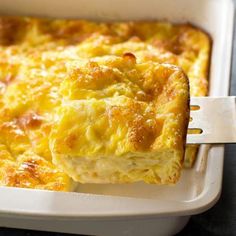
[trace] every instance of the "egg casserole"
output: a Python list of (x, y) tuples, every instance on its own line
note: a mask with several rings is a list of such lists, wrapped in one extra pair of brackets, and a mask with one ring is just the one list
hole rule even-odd
[[(188, 76), (190, 84), (190, 92), (192, 96), (204, 96), (207, 92), (207, 76), (210, 54), (210, 39), (206, 34), (190, 25), (176, 25), (160, 22), (140, 22), (98, 23), (80, 20), (62, 20), (40, 19), (25, 17), (0, 17), (0, 172), (0, 185), (67, 191), (72, 190), (73, 182), (69, 176), (79, 182), (131, 182), (142, 180), (151, 183), (173, 183), (177, 181), (181, 166), (185, 132), (188, 115), (186, 78), (182, 70), (174, 66), (166, 65), (166, 63), (181, 67)], [(186, 163), (192, 163), (196, 147), (187, 150)], [(181, 115), (176, 119), (170, 118), (177, 113)], [(131, 171), (138, 158), (136, 170)], [(112, 170), (109, 165), (121, 166)], [(104, 158), (104, 163), (96, 160), (96, 158)], [(148, 171), (144, 166), (154, 166)], [(165, 152), (162, 157), (158, 150)], [(125, 175), (125, 171), (131, 172)]]

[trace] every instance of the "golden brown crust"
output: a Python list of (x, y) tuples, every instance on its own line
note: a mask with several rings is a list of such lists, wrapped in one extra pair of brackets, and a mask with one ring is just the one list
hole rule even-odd
[(4, 45), (5, 46), (15, 44), (20, 37), (21, 35), (21, 31), (26, 27), (26, 23), (22, 18), (16, 17), (1, 17), (0, 20), (0, 45)]
[(42, 158), (38, 156), (33, 152), (26, 152), (21, 155), (15, 161), (13, 157), (9, 157), (11, 154), (6, 150), (0, 150), (0, 182), (1, 186), (21, 187), (26, 188), (31, 188), (51, 190), (60, 191), (66, 191), (70, 190), (70, 180), (63, 172), (59, 171), (49, 162)]
[(70, 180), (67, 175), (62, 172), (57, 170), (50, 162), (30, 151), (32, 148), (28, 138), (23, 129), (16, 122), (10, 121), (12, 122), (4, 122), (0, 127), (1, 132), (0, 143), (0, 185), (5, 186), (23, 187), (30, 188), (35, 188), (53, 190), (64, 191), (70, 189)]

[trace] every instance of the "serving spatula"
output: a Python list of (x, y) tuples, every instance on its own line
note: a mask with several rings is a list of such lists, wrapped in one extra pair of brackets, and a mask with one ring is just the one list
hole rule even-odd
[(187, 144), (217, 144), (232, 143), (236, 143), (236, 97), (195, 97), (191, 98), (190, 105), (191, 105), (190, 120), (188, 128)]

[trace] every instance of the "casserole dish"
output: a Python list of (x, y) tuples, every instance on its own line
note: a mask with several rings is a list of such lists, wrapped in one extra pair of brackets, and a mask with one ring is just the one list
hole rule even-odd
[[(216, 202), (220, 194), (223, 168), (223, 156), (224, 150), (223, 146), (202, 146), (194, 168), (189, 170), (184, 170), (180, 181), (175, 187), (151, 186), (139, 183), (130, 185), (80, 185), (77, 193), (64, 193), (0, 187), (0, 226), (25, 228), (73, 233), (103, 235), (158, 235), (173, 235), (183, 228), (192, 214), (196, 214), (208, 209)], [(232, 0), (202, 0), (197, 2), (192, 0), (169, 0), (164, 2), (160, 0), (136, 1), (114, 1), (110, 6), (106, 0), (100, 1), (77, 1), (73, 0), (65, 1), (38, 1), (33, 3), (28, 0), (15, 0), (13, 4), (5, 0), (1, 0), (0, 14), (43, 16), (63, 18), (82, 18), (96, 20), (147, 20), (163, 19), (173, 22), (190, 22), (210, 33), (213, 40), (212, 62), (210, 74), (210, 96), (224, 96), (228, 95), (233, 31), (233, 16), (234, 10)]]

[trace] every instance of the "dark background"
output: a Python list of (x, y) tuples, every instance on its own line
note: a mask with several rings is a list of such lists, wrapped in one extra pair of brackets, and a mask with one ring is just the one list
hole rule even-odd
[[(192, 217), (189, 222), (185, 229), (176, 236), (206, 236), (204, 235), (213, 236), (232, 236), (236, 235), (236, 145), (226, 145), (225, 152), (223, 183), (222, 193), (220, 198), (217, 204), (212, 208), (206, 212), (202, 214), (198, 215)], [(67, 236), (68, 234), (53, 233), (34, 231), (11, 229), (4, 228), (0, 228), (0, 235), (3, 236)], [(231, 81), (231, 89), (230, 94), (236, 96), (236, 31), (235, 33), (233, 55), (233, 61)], [(236, 27), (236, 21), (235, 23), (235, 29)], [(233, 1), (236, 3), (236, 0)]]

